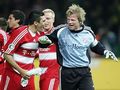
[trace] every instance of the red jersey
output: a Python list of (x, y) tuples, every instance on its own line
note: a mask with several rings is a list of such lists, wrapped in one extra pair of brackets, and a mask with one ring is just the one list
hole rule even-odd
[(0, 55), (1, 53), (2, 47), (6, 44), (8, 40), (8, 36), (7, 33), (0, 28)]
[(8, 39), (9, 38), (7, 33), (3, 30), (0, 28), (0, 62), (4, 61), (3, 60), (3, 57), (1, 56), (2, 54), (2, 47), (7, 43)]
[(39, 52), (40, 66), (43, 67), (49, 67), (53, 66), (52, 63), (53, 65), (55, 61), (56, 63), (57, 58), (56, 53), (56, 48), (55, 44), (52, 44), (46, 48), (39, 48)]
[(60, 67), (58, 63), (57, 62), (57, 57), (56, 46), (54, 43), (50, 45), (46, 48), (39, 48), (39, 54), (40, 66), (42, 70), (43, 68), (43, 72), (41, 73), (45, 73), (41, 75), (41, 80), (42, 78), (42, 77), (46, 76), (51, 77), (57, 77), (58, 79), (59, 74), (58, 76), (59, 72), (58, 74), (59, 70), (59, 66)]
[[(27, 29), (29, 28), (26, 26), (22, 26), (13, 31), (12, 32), (10, 35), (10, 38), (7, 43), (4, 47), (3, 50), (4, 48), (5, 53), (13, 55), (13, 58), (20, 67), (24, 69), (29, 70), (33, 68), (33, 62), (35, 55), (35, 54), (37, 50), (39, 45), (38, 40), (39, 36), (41, 36), (41, 34), (39, 32), (35, 33), (34, 33)], [(11, 67), (7, 62), (6, 64), (6, 68), (12, 69)]]
[[(0, 28), (0, 78), (3, 73), (4, 69), (4, 60), (2, 54), (2, 47), (6, 44), (8, 40), (8, 36), (6, 32)], [(1, 81), (1, 77), (0, 79)]]

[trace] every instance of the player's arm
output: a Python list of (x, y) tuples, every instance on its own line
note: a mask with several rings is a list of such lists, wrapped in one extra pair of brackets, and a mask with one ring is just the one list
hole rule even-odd
[(91, 48), (92, 51), (100, 55), (104, 55), (104, 53), (105, 47), (102, 45), (104, 44), (102, 44), (98, 41), (95, 39), (93, 43), (92, 43), (90, 48)]
[(27, 79), (30, 77), (27, 73), (27, 71), (21, 68), (14, 60), (12, 55), (5, 53), (4, 52), (4, 57), (7, 62), (15, 69), (21, 74), (21, 76)]
[(118, 60), (114, 53), (106, 49), (105, 49), (104, 45), (100, 43), (100, 42), (95, 39), (93, 43), (91, 45), (91, 50), (96, 53), (101, 55), (105, 55), (106, 58), (110, 58), (109, 57), (116, 61), (118, 61)]
[(87, 27), (86, 30), (90, 32), (90, 33), (93, 37), (93, 40), (90, 46), (90, 49), (94, 52), (101, 55), (105, 55), (106, 58), (110, 58), (109, 57), (116, 61), (118, 61), (118, 60), (113, 52), (110, 51), (105, 48), (103, 44), (102, 44), (97, 40), (95, 35), (93, 31), (92, 31), (90, 27)]
[(62, 24), (64, 25), (60, 25), (54, 28), (54, 31), (49, 35), (42, 36), (39, 38), (39, 42), (42, 44), (47, 45), (48, 43), (48, 45), (52, 43), (55, 43), (55, 45), (58, 41), (59, 31), (61, 31), (61, 27), (62, 28), (66, 27), (66, 24)]
[(19, 27), (17, 31), (16, 29), (11, 35), (9, 39), (3, 48), (4, 56), (4, 57), (6, 60), (11, 66), (12, 67), (18, 71), (21, 75), (22, 76), (25, 78), (29, 78), (29, 77), (24, 69), (21, 68), (15, 61), (12, 55), (14, 54), (17, 49), (18, 49), (22, 42), (21, 43), (23, 36), (24, 38), (25, 33), (27, 33), (27, 29), (23, 30), (25, 29), (19, 29)]
[(56, 43), (57, 41), (57, 30), (54, 30), (56, 31), (52, 31), (54, 32), (49, 35), (40, 36), (38, 40), (40, 43), (40, 47), (44, 48), (48, 47), (51, 43)]
[(4, 33), (3, 29), (0, 34), (0, 43), (2, 47), (1, 46), (0, 57), (0, 64), (3, 63), (4, 63), (3, 52), (2, 48), (7, 42), (9, 37), (5, 31)]

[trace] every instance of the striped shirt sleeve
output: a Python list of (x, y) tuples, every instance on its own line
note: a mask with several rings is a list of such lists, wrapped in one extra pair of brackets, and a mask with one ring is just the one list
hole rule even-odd
[(10, 37), (10, 38), (7, 43), (3, 48), (4, 52), (8, 54), (13, 54), (17, 49), (20, 44), (21, 41), (24, 36), (28, 33), (27, 28), (23, 29), (24, 30), (20, 29), (19, 31), (17, 30), (15, 30), (11, 36)]

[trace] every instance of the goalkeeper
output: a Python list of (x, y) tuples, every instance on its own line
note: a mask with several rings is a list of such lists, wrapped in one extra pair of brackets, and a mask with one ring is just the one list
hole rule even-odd
[(98, 41), (97, 41), (95, 36), (91, 28), (83, 24), (85, 20), (85, 16), (86, 12), (85, 13), (84, 9), (77, 5), (73, 5), (71, 6), (70, 6), (66, 13), (67, 17), (67, 26), (64, 27), (56, 30), (50, 35), (40, 37), (39, 40), (41, 43), (42, 44), (49, 43), (53, 42), (58, 46), (57, 49), (58, 50), (57, 52), (58, 62), (61, 66), (61, 90), (94, 90), (94, 86), (90, 69), (89, 65), (91, 60), (90, 59), (89, 52), (89, 48), (94, 52), (101, 55), (105, 55), (107, 59), (109, 57), (116, 61), (118, 61), (118, 60), (114, 54), (114, 53), (108, 50), (106, 50), (104, 46)]

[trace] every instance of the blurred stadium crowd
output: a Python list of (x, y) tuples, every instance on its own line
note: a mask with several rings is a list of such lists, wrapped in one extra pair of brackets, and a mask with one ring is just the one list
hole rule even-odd
[(3, 16), (7, 18), (7, 16), (10, 12), (11, 11), (15, 9), (19, 9), (25, 12), (26, 15), (28, 15), (30, 11), (34, 9), (38, 9), (42, 10), (48, 8), (49, 8), (55, 11), (56, 15), (56, 19), (55, 26), (62, 23), (65, 23), (65, 12), (69, 6), (73, 3), (75, 4), (79, 4), (81, 6), (85, 9), (87, 13), (86, 18), (86, 24), (91, 26), (97, 37), (97, 39), (98, 39), (104, 43), (108, 49), (112, 50), (117, 56), (120, 56), (120, 51), (119, 53), (120, 47), (120, 12), (120, 0), (0, 0), (0, 17), (4, 17)]

